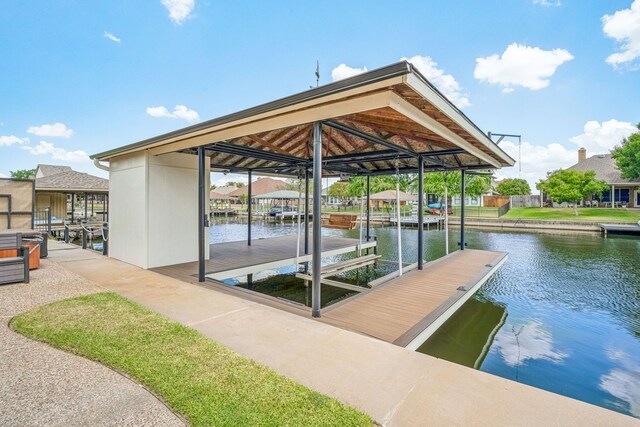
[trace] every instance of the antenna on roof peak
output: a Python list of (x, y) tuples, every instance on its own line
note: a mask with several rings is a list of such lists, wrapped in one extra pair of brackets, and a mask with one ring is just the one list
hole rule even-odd
[(315, 75), (316, 75), (316, 87), (320, 86), (319, 85), (320, 72), (319, 65), (319, 60), (317, 60)]

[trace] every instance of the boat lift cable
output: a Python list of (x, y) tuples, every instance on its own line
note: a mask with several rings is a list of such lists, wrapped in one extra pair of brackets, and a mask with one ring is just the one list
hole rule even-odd
[(400, 188), (399, 160), (398, 156), (395, 163), (396, 173), (396, 211), (397, 233), (398, 261), (399, 271), (399, 276), (402, 276), (403, 272), (402, 251), (401, 225), (400, 208), (400, 194), (399, 196)]

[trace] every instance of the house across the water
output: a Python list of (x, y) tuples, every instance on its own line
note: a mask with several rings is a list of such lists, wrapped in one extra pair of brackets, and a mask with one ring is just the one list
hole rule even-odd
[(601, 198), (595, 193), (590, 200), (585, 201), (584, 204), (588, 205), (592, 205), (594, 200), (608, 207), (636, 207), (640, 206), (640, 181), (636, 180), (635, 181), (623, 179), (615, 161), (610, 154), (598, 154), (587, 158), (587, 153), (585, 148), (578, 149), (578, 163), (568, 168), (570, 170), (585, 172), (588, 171), (595, 171), (596, 179), (603, 181), (609, 186), (609, 189), (603, 192)]

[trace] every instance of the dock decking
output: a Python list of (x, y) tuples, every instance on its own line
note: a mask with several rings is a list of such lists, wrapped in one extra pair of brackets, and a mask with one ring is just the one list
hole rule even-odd
[(640, 235), (640, 225), (632, 224), (610, 224), (604, 223), (599, 225), (599, 226), (606, 237), (609, 233), (613, 234), (634, 235)]
[(463, 251), (457, 251), (425, 265), (424, 270), (413, 270), (398, 278), (324, 309), (321, 320), (332, 325), (364, 334), (401, 346), (415, 349), (424, 341), (471, 296), (499, 267), (506, 260), (507, 253), (468, 249)]
[[(277, 237), (253, 240), (252, 245), (248, 246), (246, 241), (230, 242), (210, 245), (210, 259), (206, 260), (205, 273), (209, 278), (220, 281), (228, 278), (292, 264), (296, 256), (297, 235), (290, 235)], [(331, 256), (355, 251), (359, 244), (358, 239), (322, 236), (322, 256)], [(198, 261), (153, 268), (153, 271), (186, 281), (192, 282), (195, 276), (197, 281)], [(304, 241), (302, 238), (300, 246), (300, 262), (311, 261), (311, 254), (304, 256)], [(362, 243), (362, 249), (372, 248), (376, 245), (375, 241)]]

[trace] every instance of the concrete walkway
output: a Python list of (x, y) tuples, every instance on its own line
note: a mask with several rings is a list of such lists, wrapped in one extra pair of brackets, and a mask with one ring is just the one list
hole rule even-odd
[(138, 384), (102, 365), (26, 338), (9, 330), (8, 323), (13, 316), (34, 307), (61, 299), (83, 295), (104, 290), (49, 260), (42, 260), (41, 269), (31, 272), (31, 284), (13, 284), (0, 286), (0, 426), (185, 426), (184, 422), (153, 395)]
[(307, 386), (366, 412), (380, 424), (392, 426), (443, 425), (597, 425), (617, 426), (640, 425), (640, 420), (601, 408), (415, 352), (290, 313), (181, 281), (79, 249), (63, 250), (64, 244), (53, 242), (49, 254), (50, 258), (83, 277), (181, 323), (193, 327), (209, 337)]

